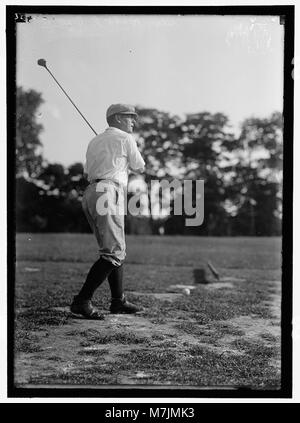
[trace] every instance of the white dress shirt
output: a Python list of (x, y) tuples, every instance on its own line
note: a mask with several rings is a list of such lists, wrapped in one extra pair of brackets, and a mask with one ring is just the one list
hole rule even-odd
[(144, 169), (145, 163), (139, 151), (134, 137), (130, 134), (114, 127), (108, 127), (104, 132), (98, 135), (89, 143), (86, 155), (86, 160), (84, 170), (87, 175), (89, 181), (96, 179), (110, 179), (115, 181), (124, 186), (127, 186), (128, 180), (128, 175), (130, 168), (134, 171), (143, 171)]

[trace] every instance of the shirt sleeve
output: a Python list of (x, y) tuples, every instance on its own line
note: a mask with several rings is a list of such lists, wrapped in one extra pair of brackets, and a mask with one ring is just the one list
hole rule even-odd
[(133, 170), (144, 170), (145, 164), (145, 163), (138, 149), (136, 142), (133, 137), (130, 134), (127, 138), (127, 155), (129, 167)]

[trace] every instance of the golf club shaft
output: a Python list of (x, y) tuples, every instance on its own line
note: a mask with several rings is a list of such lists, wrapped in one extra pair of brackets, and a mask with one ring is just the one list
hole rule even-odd
[(81, 116), (92, 130), (96, 136), (97, 134), (97, 133), (90, 124), (78, 108), (66, 92), (57, 80), (49, 69), (45, 66), (46, 69), (58, 85), (67, 97), (72, 104), (74, 106)]
[(207, 264), (209, 268), (217, 280), (218, 278), (219, 280), (219, 276), (220, 277), (218, 272), (212, 264), (212, 263), (208, 261)]

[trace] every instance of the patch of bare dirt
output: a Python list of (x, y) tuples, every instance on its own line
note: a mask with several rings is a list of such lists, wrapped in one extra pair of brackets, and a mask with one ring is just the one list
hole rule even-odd
[[(123, 354), (142, 349), (159, 351), (163, 347), (175, 351), (180, 354), (188, 355), (191, 347), (200, 347), (221, 355), (245, 355), (243, 348), (239, 348), (239, 341), (244, 341), (269, 347), (280, 344), (280, 287), (278, 282), (274, 282), (274, 289), (270, 292), (269, 299), (265, 304), (272, 312), (272, 318), (266, 319), (253, 315), (236, 317), (232, 319), (201, 325), (201, 336), (178, 329), (179, 320), (165, 318), (165, 323), (154, 323), (142, 316), (128, 315), (106, 315), (104, 320), (98, 321), (71, 318), (67, 319), (65, 325), (48, 327), (35, 333), (38, 337), (38, 346), (40, 351), (32, 353), (20, 353), (15, 356), (15, 379), (18, 386), (25, 386), (41, 377), (45, 377), (57, 374), (70, 376), (87, 367), (91, 367), (96, 361), (99, 368), (112, 364)], [(118, 377), (118, 383), (123, 384), (155, 384), (155, 372), (149, 373), (137, 368), (134, 373), (128, 374), (123, 372)], [(158, 299), (172, 301), (182, 294), (169, 292), (158, 294), (142, 294), (153, 296)], [(206, 285), (209, 290), (214, 285), (215, 289), (223, 288), (232, 289), (232, 284), (228, 281)], [(211, 341), (216, 332), (216, 325), (227, 327), (226, 334)], [(280, 365), (280, 356), (269, 363), (279, 369)], [(190, 319), (186, 322), (197, 325), (196, 320)], [(68, 312), (68, 309), (56, 308), (54, 310)], [(126, 334), (126, 340), (121, 341)], [(92, 338), (86, 335), (93, 334)]]
[(166, 293), (146, 293), (134, 291), (130, 291), (130, 294), (141, 296), (147, 296), (160, 300), (164, 301), (168, 301), (172, 302), (176, 300), (183, 295), (180, 293), (172, 293), (174, 292)]
[(216, 282), (209, 284), (205, 285), (206, 289), (214, 290), (215, 289), (233, 288), (235, 286), (230, 282)]

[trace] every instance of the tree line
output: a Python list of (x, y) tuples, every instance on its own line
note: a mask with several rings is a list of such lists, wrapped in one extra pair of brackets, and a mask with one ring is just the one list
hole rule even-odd
[[(169, 113), (152, 108), (136, 107), (139, 115), (136, 139), (146, 163), (146, 168), (143, 176), (145, 184), (150, 188), (151, 180), (174, 179), (181, 181), (203, 179), (205, 195), (204, 206), (204, 223), (197, 227), (185, 227), (185, 216), (174, 215), (172, 207), (168, 216), (157, 220), (149, 209), (149, 216), (126, 216), (126, 229), (128, 233), (154, 233), (219, 236), (272, 236), (281, 234), (282, 180), (283, 147), (282, 138), (282, 113), (276, 112), (265, 118), (250, 117), (242, 122), (238, 136), (233, 132), (228, 117), (221, 113), (210, 113), (206, 111), (187, 115), (183, 118)], [(83, 193), (88, 183), (83, 175), (83, 164), (79, 162), (67, 167), (59, 163), (49, 163), (44, 158), (41, 149), (40, 134), (43, 128), (37, 121), (36, 117), (43, 100), (40, 93), (18, 87), (17, 92), (16, 117), (16, 230), (25, 232), (89, 232), (90, 229), (81, 209), (81, 201)]]

